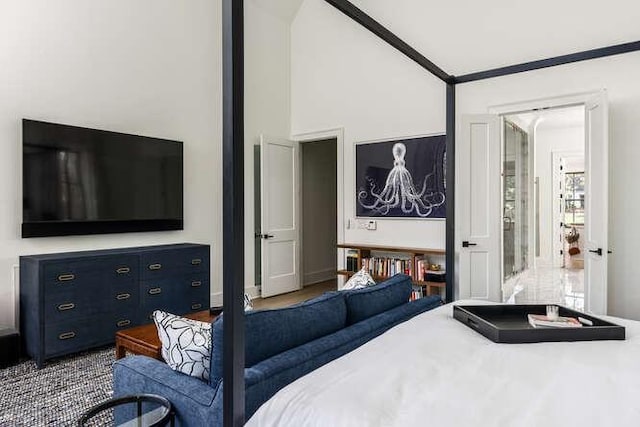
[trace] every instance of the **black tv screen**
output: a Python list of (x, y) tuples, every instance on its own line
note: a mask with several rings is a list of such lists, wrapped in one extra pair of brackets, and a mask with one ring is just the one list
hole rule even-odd
[(23, 119), (23, 212), (22, 237), (31, 237), (183, 229), (183, 147), (181, 142)]

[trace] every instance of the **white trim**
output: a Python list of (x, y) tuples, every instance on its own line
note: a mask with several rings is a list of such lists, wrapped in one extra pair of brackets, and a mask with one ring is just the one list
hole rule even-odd
[[(336, 139), (336, 167), (337, 175), (336, 180), (337, 186), (336, 190), (337, 204), (337, 216), (336, 220), (337, 234), (337, 243), (341, 244), (345, 242), (345, 232), (346, 224), (344, 212), (345, 193), (344, 190), (345, 185), (344, 176), (344, 128), (336, 128), (331, 129), (295, 134), (290, 138), (302, 144), (304, 143), (332, 139)], [(338, 269), (345, 269), (345, 258), (343, 255), (343, 250), (337, 250), (337, 261)], [(300, 252), (299, 267), (302, 273), (299, 280), (303, 281), (304, 272), (302, 269), (302, 250)], [(300, 283), (300, 288), (302, 288), (303, 283)], [(302, 248), (302, 238), (300, 242)]]
[(607, 91), (604, 89), (591, 91), (536, 99), (497, 105), (488, 107), (488, 112), (491, 114), (503, 115), (510, 114), (514, 114), (533, 111), (541, 109), (563, 108), (571, 106), (583, 105), (591, 98), (595, 95), (597, 95)]
[(210, 303), (211, 307), (218, 307), (223, 305), (223, 296), (222, 292), (217, 292), (215, 293), (211, 293), (210, 296)]
[(336, 277), (336, 271), (332, 268), (325, 269), (311, 272), (303, 274), (303, 286), (307, 286), (312, 285), (318, 283), (325, 282), (332, 279)]
[(261, 296), (260, 287), (258, 286), (250, 286), (245, 288), (245, 293), (249, 295), (252, 299), (254, 298), (258, 298)]

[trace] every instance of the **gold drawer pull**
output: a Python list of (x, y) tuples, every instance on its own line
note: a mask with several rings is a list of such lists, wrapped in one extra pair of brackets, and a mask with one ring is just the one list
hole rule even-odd
[(66, 274), (62, 274), (57, 277), (58, 281), (70, 281), (75, 279), (75, 275), (70, 273)]
[(155, 288), (149, 289), (148, 293), (151, 295), (156, 295), (161, 293), (162, 291), (163, 290), (159, 287), (157, 287)]
[(150, 264), (148, 267), (149, 270), (160, 270), (162, 268), (162, 264), (158, 263), (154, 264)]
[(131, 294), (127, 293), (124, 293), (116, 295), (116, 299), (119, 300), (126, 300), (130, 298), (131, 296)]
[(191, 287), (200, 287), (202, 284), (202, 282), (200, 281), (192, 281), (191, 283)]
[(126, 274), (130, 272), (131, 271), (130, 268), (125, 266), (126, 267), (121, 267), (116, 269), (116, 273), (119, 274)]
[(71, 310), (75, 308), (75, 304), (73, 303), (64, 303), (66, 304), (62, 304), (57, 307), (58, 311), (64, 311)]
[(67, 332), (59, 335), (58, 338), (61, 340), (65, 340), (74, 338), (76, 335), (76, 333), (74, 332)]
[(202, 259), (198, 258), (194, 259), (192, 259), (191, 262), (192, 265), (200, 265), (202, 263)]
[(128, 320), (121, 320), (117, 322), (117, 327), (122, 327), (127, 326), (131, 324), (131, 321), (127, 319)]
[(192, 304), (191, 307), (192, 310), (197, 310), (201, 308), (202, 306), (202, 304)]

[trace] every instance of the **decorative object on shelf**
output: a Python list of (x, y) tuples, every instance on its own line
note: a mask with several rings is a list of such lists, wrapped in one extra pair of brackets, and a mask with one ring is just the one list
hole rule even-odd
[(444, 135), (439, 135), (372, 143), (361, 143), (356, 146), (356, 213), (357, 217), (416, 218), (437, 219), (446, 217), (445, 191), (446, 163), (446, 139)]
[(177, 371), (206, 381), (209, 377), (211, 346), (211, 323), (186, 318), (165, 312), (157, 309), (153, 314), (153, 319), (156, 326), (159, 338), (162, 344), (161, 354), (168, 366)]
[(568, 251), (570, 256), (574, 256), (580, 254), (580, 250), (578, 246), (578, 242), (580, 237), (580, 235), (577, 230), (576, 227), (572, 227), (570, 231), (565, 235), (565, 240), (569, 243), (570, 247)]
[(347, 290), (358, 289), (366, 287), (375, 285), (376, 283), (371, 276), (365, 267), (363, 267), (349, 279), (342, 288), (341, 290)]

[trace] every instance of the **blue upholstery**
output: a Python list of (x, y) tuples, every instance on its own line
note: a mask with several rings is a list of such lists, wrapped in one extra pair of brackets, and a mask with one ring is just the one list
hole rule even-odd
[[(245, 316), (245, 367), (249, 367), (270, 357), (296, 347), (320, 337), (325, 336), (344, 328), (346, 321), (346, 307), (344, 297), (340, 292), (328, 292), (321, 296), (293, 306), (275, 310), (259, 310), (247, 312)], [(212, 333), (212, 347), (216, 350), (211, 357), (210, 383), (214, 384), (221, 379), (223, 370), (222, 350), (223, 344), (223, 315), (214, 322)]]
[[(246, 314), (247, 336), (245, 379), (246, 415), (247, 419), (265, 402), (279, 390), (302, 376), (351, 351), (402, 322), (442, 304), (441, 298), (435, 296), (408, 302), (401, 292), (389, 289), (389, 283), (400, 288), (411, 285), (402, 274), (369, 289), (345, 292), (332, 292), (298, 305), (279, 310), (257, 311)], [(213, 328), (212, 380), (210, 384), (174, 371), (162, 362), (142, 356), (127, 357), (114, 363), (114, 396), (144, 393), (154, 393), (167, 397), (173, 404), (176, 411), (176, 426), (222, 426), (222, 337), (223, 319), (219, 318)], [(370, 317), (352, 324), (346, 324), (349, 302), (349, 298), (353, 298), (356, 317), (372, 313)], [(364, 300), (375, 306), (376, 310), (367, 310), (361, 306)], [(397, 303), (402, 295), (403, 303)], [(359, 294), (367, 296), (358, 299)], [(390, 308), (380, 311), (380, 307)]]
[(409, 299), (412, 291), (412, 284), (410, 275), (398, 274), (391, 278), (377, 285), (360, 289), (345, 291), (345, 295), (347, 307), (347, 324), (353, 324), (406, 303)]

